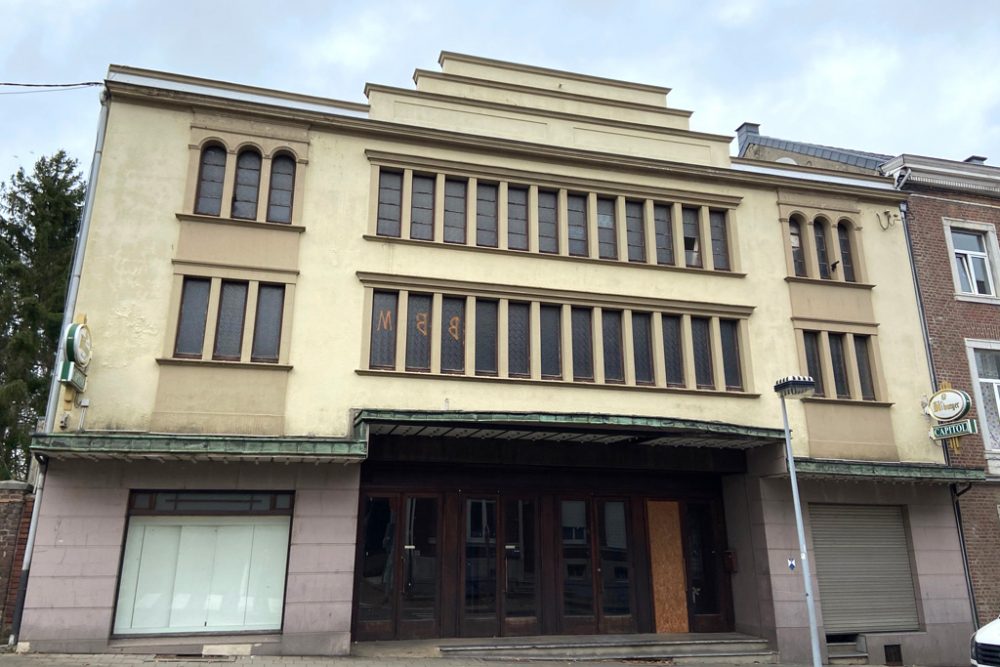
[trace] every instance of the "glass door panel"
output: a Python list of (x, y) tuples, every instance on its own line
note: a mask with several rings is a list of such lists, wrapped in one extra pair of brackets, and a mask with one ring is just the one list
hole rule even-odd
[(538, 563), (537, 540), (537, 504), (535, 500), (508, 499), (503, 502), (504, 615), (505, 619), (504, 635), (535, 634), (538, 630)]
[(439, 529), (438, 525), (439, 503), (437, 497), (405, 497), (403, 506), (402, 575), (400, 594), (399, 626), (397, 635), (400, 639), (436, 636), (437, 622), (437, 601), (439, 585)]
[(564, 622), (568, 631), (593, 631), (594, 609), (594, 588), (591, 538), (588, 502), (584, 500), (562, 500), (560, 504), (562, 563), (562, 597)]
[(357, 616), (359, 636), (364, 639), (389, 638), (394, 636), (395, 581), (397, 560), (396, 551), (397, 498), (369, 496), (365, 498), (362, 508), (362, 524), (360, 564), (360, 574), (357, 591)]
[(497, 501), (492, 498), (467, 498), (464, 505), (465, 512), (464, 599), (463, 634), (475, 636), (497, 634), (498, 604), (497, 517)]
[(725, 622), (721, 613), (720, 594), (721, 563), (713, 507), (707, 503), (688, 503), (686, 507), (686, 534), (685, 557), (687, 569), (688, 595), (688, 603), (692, 632), (717, 632), (725, 630)]
[(629, 632), (634, 630), (632, 620), (632, 571), (627, 509), (625, 500), (597, 500), (599, 576), (601, 608), (601, 632)]

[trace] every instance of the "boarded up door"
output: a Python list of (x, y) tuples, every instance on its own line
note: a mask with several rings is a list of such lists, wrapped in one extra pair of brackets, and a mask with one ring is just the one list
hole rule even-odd
[(683, 552), (679, 503), (670, 501), (647, 501), (647, 514), (656, 633), (684, 633), (689, 631), (684, 560)]

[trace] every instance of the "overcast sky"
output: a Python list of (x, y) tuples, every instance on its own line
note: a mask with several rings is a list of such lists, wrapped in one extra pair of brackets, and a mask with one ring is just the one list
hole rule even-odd
[[(877, 0), (713, 0), (508, 2), (258, 0), (222, 1), (0, 0), (0, 82), (61, 83), (102, 80), (110, 62), (362, 102), (365, 82), (411, 87), (414, 68), (436, 69), (439, 51), (447, 50), (670, 87), (669, 106), (692, 110), (691, 129), (731, 135), (742, 121), (759, 122), (764, 135), (894, 154), (905, 152), (960, 160), (975, 153), (1000, 166), (1000, 0), (970, 0), (893, 2)], [(0, 86), (0, 179), (5, 181), (15, 169), (64, 147), (89, 170), (99, 108), (98, 89), (23, 94), (25, 90)]]

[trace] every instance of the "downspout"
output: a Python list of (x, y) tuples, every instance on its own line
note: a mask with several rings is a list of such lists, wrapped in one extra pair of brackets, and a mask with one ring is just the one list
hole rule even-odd
[[(65, 358), (65, 337), (63, 333), (73, 321), (77, 300), (81, 275), (106, 134), (109, 110), (109, 95), (105, 89), (101, 95), (101, 103), (94, 154), (92, 160), (84, 208), (75, 243), (73, 262), (66, 295), (62, 325), (60, 329), (45, 418), (44, 433), (53, 433), (60, 394), (59, 371)], [(35, 496), (20, 577), (8, 645), (16, 645), (20, 631), (38, 521), (43, 494), (44, 481), (48, 466), (48, 457), (38, 457), (40, 466), (34, 482)]]

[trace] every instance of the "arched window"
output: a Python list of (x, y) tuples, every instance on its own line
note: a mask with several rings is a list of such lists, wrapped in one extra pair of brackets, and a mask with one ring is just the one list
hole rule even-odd
[(261, 164), (261, 155), (254, 149), (245, 149), (238, 154), (237, 161), (236, 174), (232, 210), (232, 218), (251, 219), (256, 219), (260, 180)]
[(268, 200), (267, 218), (268, 222), (291, 223), (295, 170), (295, 161), (293, 157), (285, 152), (272, 158)]
[(221, 212), (221, 203), (226, 161), (226, 151), (223, 147), (213, 144), (203, 148), (201, 155), (195, 209), (196, 214), (219, 216)]
[(829, 260), (827, 223), (824, 220), (818, 219), (814, 221), (814, 233), (817, 259), (819, 270), (819, 277), (823, 279), (830, 279), (830, 264)]
[(837, 226), (837, 232), (844, 280), (850, 282), (856, 282), (856, 277), (854, 266), (854, 260), (850, 235), (850, 229), (848, 223), (842, 221)]
[(802, 245), (801, 224), (796, 218), (789, 221), (789, 239), (791, 248), (794, 271), (796, 276), (805, 277), (807, 273), (804, 254), (804, 250)]

